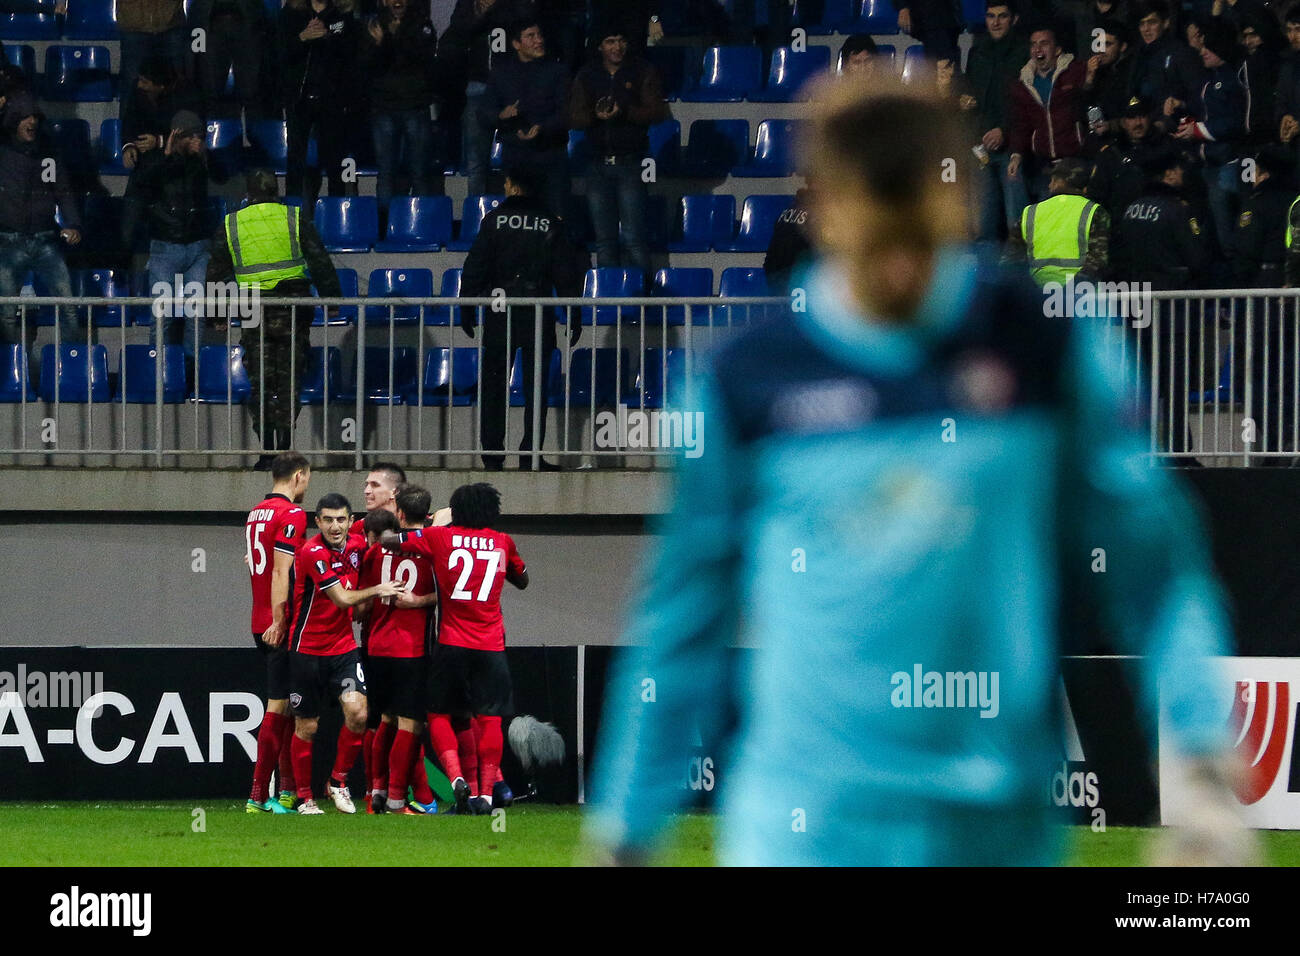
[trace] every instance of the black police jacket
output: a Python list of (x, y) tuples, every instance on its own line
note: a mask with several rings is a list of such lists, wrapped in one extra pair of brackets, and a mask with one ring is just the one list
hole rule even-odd
[(1210, 254), (1204, 224), (1200, 223), (1177, 190), (1160, 182), (1149, 185), (1142, 195), (1128, 206), (1112, 226), (1111, 260), (1113, 277), (1118, 280), (1151, 283), (1156, 290), (1192, 287), (1209, 264)]

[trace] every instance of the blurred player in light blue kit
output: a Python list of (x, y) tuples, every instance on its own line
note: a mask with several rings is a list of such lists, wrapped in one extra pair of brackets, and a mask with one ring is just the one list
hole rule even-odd
[[(1227, 653), (1228, 619), (1197, 516), (1176, 478), (1143, 459), (1135, 409), (1122, 408), (1119, 372), (1105, 367), (1086, 320), (1048, 319), (1033, 284), (980, 263), (967, 247), (971, 135), (933, 93), (879, 78), (838, 83), (818, 100), (805, 153), (822, 257), (791, 285), (806, 290), (808, 307), (746, 331), (713, 355), (686, 408), (704, 412), (704, 454), (679, 468), (671, 512), (660, 522), (627, 629), (630, 648), (616, 662), (609, 685), (586, 836), (601, 860), (642, 861), (688, 792), (681, 787), (697, 722), (709, 734), (732, 699), (743, 716), (721, 783), (720, 860), (729, 864), (1042, 864), (1057, 861), (1062, 846), (1044, 794), (1061, 746), (1057, 722), (1058, 618), (1063, 573), (1088, 580), (1124, 652), (1145, 656), (1140, 695), (1153, 726), (1158, 682), (1203, 806), (1202, 824), (1178, 834), (1179, 859), (1230, 863), (1249, 859), (1251, 841), (1236, 821), (1227, 787), (1225, 720), (1205, 657)], [(739, 641), (755, 647), (745, 674), (727, 674), (727, 648)], [(1109, 556), (1104, 573), (1091, 573), (1099, 547)]]

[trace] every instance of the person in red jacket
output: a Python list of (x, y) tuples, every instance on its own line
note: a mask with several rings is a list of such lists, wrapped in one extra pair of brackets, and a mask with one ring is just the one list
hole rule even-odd
[(1081, 154), (1085, 133), (1085, 94), (1086, 64), (1069, 53), (1063, 53), (1054, 26), (1038, 26), (1030, 32), (1030, 59), (1010, 88), (1010, 154), (1007, 175), (1012, 181), (1024, 174), (1031, 201), (1045, 199), (1051, 164), (1063, 158)]

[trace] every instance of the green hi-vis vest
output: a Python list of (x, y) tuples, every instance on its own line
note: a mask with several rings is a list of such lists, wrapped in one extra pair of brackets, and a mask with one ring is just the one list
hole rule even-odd
[(1297, 203), (1300, 203), (1300, 197), (1296, 198), (1289, 207), (1285, 237), (1285, 248), (1290, 249), (1292, 245), (1293, 233), (1291, 223), (1291, 214), (1294, 210)]
[(240, 284), (269, 289), (282, 280), (306, 276), (306, 261), (302, 254), (299, 238), (299, 208), (274, 202), (260, 202), (225, 216), (225, 231), (234, 266), (235, 277)]
[(1028, 252), (1029, 267), (1034, 278), (1041, 286), (1054, 281), (1063, 284), (1083, 268), (1088, 244), (1088, 235), (1098, 204), (1080, 195), (1059, 194), (1036, 204), (1027, 206), (1022, 214), (1021, 226)]

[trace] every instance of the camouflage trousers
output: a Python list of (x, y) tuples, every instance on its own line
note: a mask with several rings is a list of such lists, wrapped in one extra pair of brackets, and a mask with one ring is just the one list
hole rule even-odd
[[(284, 450), (290, 447), (290, 431), (299, 411), (298, 398), (310, 359), (310, 332), (314, 307), (305, 305), (300, 307), (266, 306), (261, 309), (263, 328), (245, 329), (241, 336), (245, 363), (251, 385), (248, 407), (254, 431), (261, 438), (265, 450)], [(301, 294), (297, 289), (298, 284), (285, 282), (266, 292), (267, 296), (288, 296)]]

